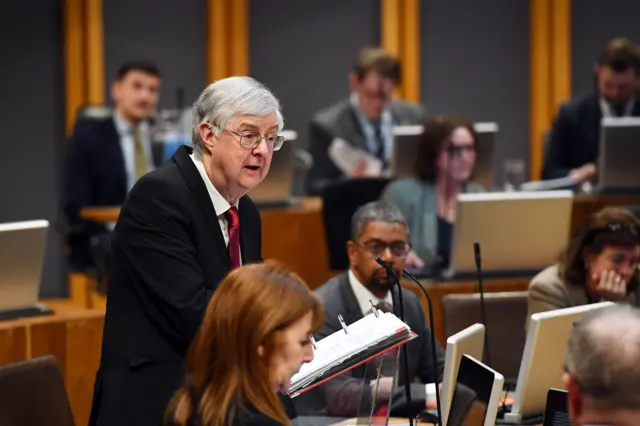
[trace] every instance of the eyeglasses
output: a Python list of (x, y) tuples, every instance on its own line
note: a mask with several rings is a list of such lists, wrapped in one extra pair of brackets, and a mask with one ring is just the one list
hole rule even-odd
[(446, 148), (447, 151), (450, 155), (455, 156), (460, 156), (465, 153), (473, 154), (477, 151), (473, 145), (469, 145), (459, 146), (449, 143)]
[(407, 242), (401, 241), (397, 241), (389, 243), (380, 240), (375, 239), (369, 240), (362, 243), (357, 244), (361, 246), (374, 258), (381, 256), (388, 248), (393, 256), (399, 258), (403, 258), (407, 256), (411, 249), (411, 244)]
[(258, 134), (247, 132), (239, 133), (229, 129), (224, 129), (224, 130), (238, 137), (238, 141), (240, 145), (244, 148), (248, 149), (252, 149), (256, 148), (260, 144), (263, 139), (266, 141), (268, 149), (271, 151), (277, 151), (281, 148), (283, 144), (286, 139), (284, 136), (274, 135), (262, 136)]

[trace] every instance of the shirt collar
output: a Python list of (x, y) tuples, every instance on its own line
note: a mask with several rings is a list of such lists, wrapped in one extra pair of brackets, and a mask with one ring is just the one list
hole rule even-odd
[[(601, 111), (604, 117), (614, 117), (612, 112), (611, 107), (607, 101), (603, 98), (599, 98), (599, 102)], [(633, 115), (633, 111), (635, 104), (635, 99), (630, 99), (625, 105), (624, 117)]]
[(385, 298), (381, 299), (376, 296), (359, 281), (351, 269), (349, 269), (348, 274), (349, 282), (356, 297), (359, 306), (363, 315), (365, 315), (371, 311), (371, 305), (370, 300), (375, 305), (381, 302), (385, 302), (392, 306), (393, 306), (391, 292), (387, 292)]
[[(206, 170), (202, 161), (195, 156), (195, 154), (190, 154), (190, 158), (191, 158), (205, 184), (208, 193), (210, 197), (217, 216), (223, 215), (229, 210), (231, 206), (229, 202), (223, 197), (215, 187), (208, 176)], [(235, 206), (238, 207), (238, 203), (236, 202)]]
[[(350, 102), (358, 117), (362, 121), (370, 125), (372, 124), (372, 120), (368, 119), (362, 111), (359, 104), (359, 97), (356, 92), (352, 92), (350, 96)], [(392, 124), (393, 120), (388, 104), (384, 109), (381, 116), (380, 121), (382, 125), (388, 125)]]
[[(115, 110), (113, 114), (113, 118), (117, 131), (120, 136), (125, 136), (131, 134), (132, 129), (134, 125), (116, 112)], [(137, 125), (141, 132), (146, 132), (148, 128), (148, 124), (146, 120), (143, 120)]]

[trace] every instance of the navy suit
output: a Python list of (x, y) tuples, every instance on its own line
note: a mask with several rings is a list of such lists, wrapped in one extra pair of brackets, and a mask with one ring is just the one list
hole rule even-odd
[(71, 249), (70, 263), (73, 269), (83, 269), (91, 265), (89, 254), (90, 237), (107, 231), (103, 225), (80, 219), (79, 214), (82, 208), (92, 206), (121, 206), (127, 195), (127, 180), (124, 159), (120, 144), (120, 138), (112, 117), (95, 119), (85, 118), (78, 121), (68, 143), (62, 178), (63, 192), (63, 211), (69, 228), (68, 243)]
[[(542, 179), (551, 179), (565, 177), (569, 174), (571, 170), (589, 163), (596, 163), (599, 155), (600, 126), (602, 117), (602, 113), (598, 94), (594, 93), (579, 99), (569, 101), (561, 106), (552, 126), (545, 151), (542, 172)], [(640, 102), (636, 101), (632, 112), (632, 116), (640, 116)]]

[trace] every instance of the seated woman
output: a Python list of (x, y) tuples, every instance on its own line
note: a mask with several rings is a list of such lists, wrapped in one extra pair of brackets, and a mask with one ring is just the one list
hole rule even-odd
[(623, 302), (635, 305), (637, 301), (638, 273), (638, 265), (640, 261), (640, 221), (625, 209), (608, 207), (593, 215), (576, 234), (563, 254), (559, 263), (545, 269), (534, 277), (529, 286), (528, 303), (528, 318), (535, 313), (605, 301)]
[(457, 195), (464, 192), (483, 192), (484, 188), (480, 185), (470, 182), (475, 164), (478, 137), (470, 121), (449, 117), (440, 117), (427, 121), (418, 144), (415, 166), (415, 178), (399, 179), (389, 184), (383, 193), (382, 199), (394, 205), (401, 210), (407, 221), (410, 232), (410, 242), (417, 257), (428, 265), (447, 268), (449, 263), (452, 229), (456, 217)]
[(287, 414), (287, 410), (294, 410), (291, 401), (280, 392), (289, 387), (291, 378), (305, 362), (309, 362), (314, 358), (310, 336), (318, 331), (325, 319), (322, 304), (299, 277), (275, 263), (246, 265), (231, 272), (218, 287), (209, 304), (201, 328), (189, 350), (185, 383), (174, 395), (167, 413), (167, 424), (179, 426), (260, 426), (290, 425), (290, 419), (295, 417), (294, 413)]

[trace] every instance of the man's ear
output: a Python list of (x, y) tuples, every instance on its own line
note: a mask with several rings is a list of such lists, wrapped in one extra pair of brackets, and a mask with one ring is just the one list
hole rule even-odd
[(574, 424), (577, 424), (577, 420), (581, 417), (584, 403), (583, 399), (583, 395), (577, 383), (573, 379), (569, 373), (563, 373), (563, 381), (565, 388), (567, 391), (567, 404), (570, 418)]
[(355, 258), (356, 254), (357, 244), (350, 240), (350, 241), (347, 242), (347, 253), (349, 258), (350, 264), (352, 264), (356, 263), (356, 259)]
[(198, 131), (201, 138), (206, 149), (210, 152), (215, 142), (216, 136), (214, 132), (211, 124), (206, 122), (202, 122), (198, 127)]
[(351, 71), (349, 74), (349, 85), (351, 90), (354, 91), (357, 89), (359, 81), (359, 79), (357, 75), (354, 71)]
[(260, 357), (264, 356), (264, 347), (263, 345), (259, 345), (258, 348), (258, 353)]

